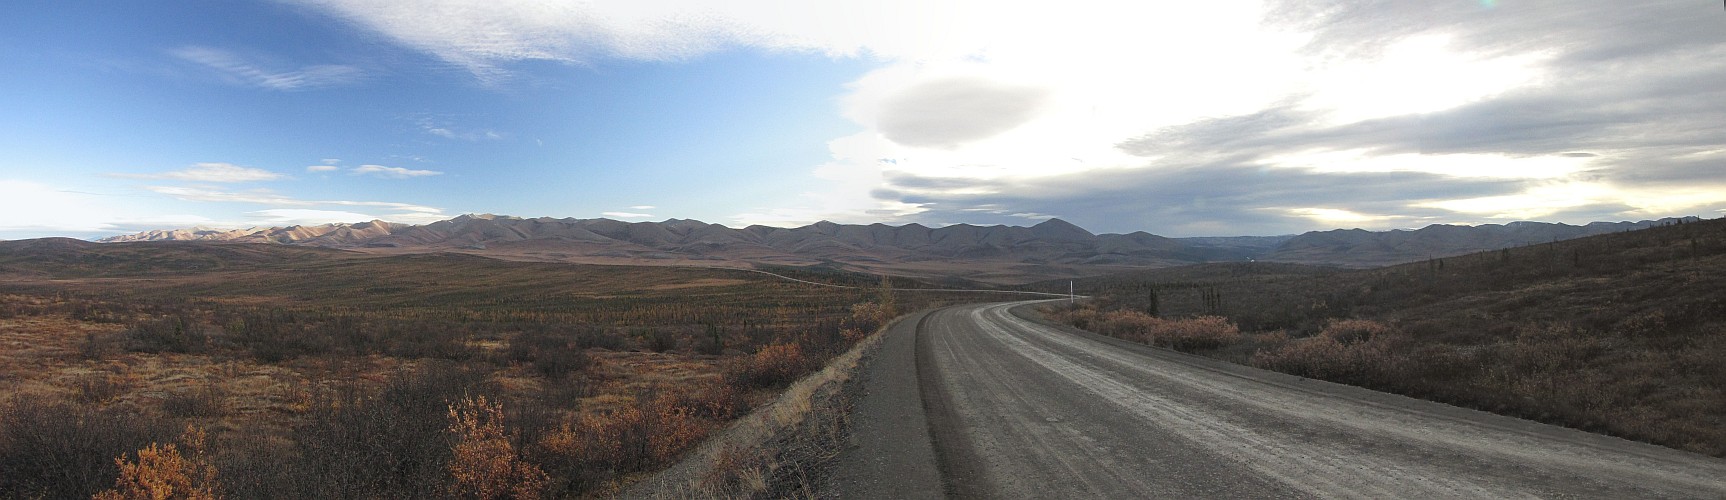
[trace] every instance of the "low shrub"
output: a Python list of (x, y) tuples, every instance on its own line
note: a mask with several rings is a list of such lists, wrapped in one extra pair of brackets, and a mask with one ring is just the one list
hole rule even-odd
[(1391, 333), (1393, 329), (1388, 325), (1375, 321), (1360, 319), (1334, 319), (1329, 321), (1319, 334), (1343, 344), (1348, 345), (1359, 344)]
[(115, 459), (119, 472), (114, 488), (93, 495), (94, 500), (168, 499), (209, 500), (220, 498), (216, 467), (211, 463), (206, 452), (206, 435), (202, 429), (189, 426), (180, 440), (188, 452), (184, 454), (172, 443), (160, 446), (155, 442), (136, 452), (136, 461), (127, 461), (124, 456)]
[(731, 362), (725, 368), (723, 376), (728, 384), (742, 388), (764, 388), (781, 387), (794, 381), (812, 368), (812, 361), (804, 352), (800, 345), (795, 343), (781, 343), (766, 346), (752, 355)]
[(1069, 323), (1094, 332), (1126, 340), (1184, 351), (1192, 351), (1221, 348), (1241, 341), (1242, 337), (1238, 327), (1225, 318), (1217, 316), (1203, 316), (1192, 318), (1166, 319), (1133, 310), (1118, 310), (1099, 313), (1089, 309), (1079, 309), (1056, 313), (1057, 317)]
[[(448, 404), (474, 393), (481, 379), (479, 375), (450, 365), (434, 363), (413, 371), (395, 374), (376, 395), (355, 388), (317, 395), (306, 415), (305, 423), (295, 428), (292, 434), (297, 459), (271, 472), (288, 476), (252, 482), (266, 488), (287, 483), (300, 488), (290, 496), (322, 498), (427, 498), (437, 496), (446, 477), (454, 439), (447, 431)], [(267, 490), (259, 492), (243, 492), (237, 497), (271, 492)]]
[(533, 371), (549, 379), (560, 380), (567, 378), (569, 374), (583, 371), (593, 364), (592, 358), (581, 348), (572, 346), (566, 338), (541, 331), (531, 331), (522, 333), (511, 339), (505, 355), (509, 361), (529, 364)]
[(575, 346), (583, 349), (598, 348), (616, 351), (624, 348), (626, 344), (624, 337), (614, 332), (598, 327), (593, 327), (574, 332), (573, 337)]
[(132, 383), (126, 377), (102, 373), (91, 373), (75, 378), (74, 385), (77, 401), (86, 404), (101, 404), (106, 403), (130, 390)]
[(187, 316), (171, 316), (141, 321), (124, 332), (125, 346), (129, 351), (153, 353), (165, 352), (182, 353), (195, 353), (202, 352), (207, 348), (209, 339), (202, 326)]
[(445, 493), (454, 498), (474, 498), (487, 500), (504, 498), (525, 499), (538, 498), (548, 481), (547, 475), (536, 465), (523, 461), (505, 433), (503, 407), (499, 404), (490, 402), (483, 396), (476, 398), (465, 398), (450, 405), (448, 410), (449, 424), (448, 430), (455, 442), (447, 468), (451, 478)]
[(675, 336), (670, 331), (659, 328), (648, 328), (646, 329), (640, 329), (633, 332), (639, 342), (642, 349), (653, 352), (660, 353), (669, 351), (675, 349), (677, 345)]
[(726, 346), (726, 333), (725, 329), (711, 323), (707, 323), (704, 328), (704, 332), (693, 347), (696, 353), (706, 355), (715, 356), (723, 354)]
[(143, 448), (173, 434), (159, 421), (117, 409), (62, 402), (48, 402), (33, 398), (18, 398), (0, 405), (0, 493), (21, 498), (88, 498), (113, 482), (120, 470), (114, 458)]
[(1152, 327), (1146, 335), (1147, 343), (1184, 351), (1191, 351), (1220, 348), (1240, 341), (1241, 337), (1239, 329), (1225, 318), (1217, 316), (1200, 316), (1202, 317), (1173, 320), (1164, 320)]
[(180, 418), (197, 417), (213, 417), (220, 416), (226, 413), (226, 394), (218, 387), (211, 385), (178, 392), (171, 392), (162, 402), (162, 410), (169, 415)]
[(701, 404), (689, 405), (697, 400), (672, 392), (661, 392), (655, 395), (642, 394), (635, 404), (608, 412), (587, 414), (562, 424), (559, 428), (545, 434), (530, 453), (534, 462), (542, 464), (554, 479), (551, 491), (554, 496), (575, 496), (582, 493), (590, 493), (593, 487), (622, 475), (658, 469), (673, 462), (681, 453), (697, 444), (719, 424), (715, 421), (702, 418)]
[(1269, 345), (1252, 356), (1250, 363), (1258, 367), (1300, 376), (1369, 387), (1380, 387), (1398, 376), (1404, 364), (1405, 358), (1396, 347), (1402, 337), (1387, 325), (1370, 320), (1337, 320), (1331, 322), (1317, 335), (1303, 339), (1290, 340), (1279, 345)]

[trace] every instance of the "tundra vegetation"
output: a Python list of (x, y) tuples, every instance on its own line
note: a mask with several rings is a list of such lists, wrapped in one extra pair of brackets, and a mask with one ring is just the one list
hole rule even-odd
[(509, 498), (607, 496), (678, 459), (695, 444), (878, 329), (899, 308), (924, 308), (935, 298), (904, 297), (895, 305), (876, 289), (875, 277), (815, 269), (774, 269), (797, 278), (861, 286), (857, 289), (815, 287), (743, 271), (508, 262), (460, 255), (365, 256), (345, 252), (262, 244), (83, 244), (55, 239), (0, 243), (0, 482), (0, 498), (254, 498)]
[[(1095, 332), (1301, 376), (1350, 384), (1633, 439), (1714, 456), (1726, 456), (1726, 350), (1726, 220), (1703, 220), (1636, 231), (1449, 257), (1371, 270), (1349, 271), (1261, 262), (1199, 265), (1078, 280), (1079, 291), (1097, 297), (1077, 307), (1046, 307), (1050, 317)], [(1068, 287), (1065, 280), (1042, 285), (1051, 291)]]

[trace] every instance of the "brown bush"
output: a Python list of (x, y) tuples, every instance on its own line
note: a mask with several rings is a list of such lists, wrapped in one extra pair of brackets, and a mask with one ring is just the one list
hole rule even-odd
[(1390, 334), (1392, 330), (1390, 326), (1376, 321), (1357, 319), (1334, 319), (1329, 321), (1319, 334), (1330, 338), (1342, 344), (1350, 345), (1365, 342), (1381, 336)]
[(24, 498), (87, 498), (107, 485), (111, 485), (118, 472), (114, 458), (170, 436), (172, 432), (155, 419), (140, 418), (137, 414), (116, 409), (27, 397), (20, 397), (0, 405), (0, 496)]
[(120, 471), (113, 488), (94, 495), (95, 500), (127, 500), (138, 499), (161, 500), (201, 500), (218, 498), (217, 470), (209, 461), (205, 451), (206, 436), (202, 428), (188, 427), (180, 440), (190, 452), (190, 456), (182, 455), (174, 443), (161, 446), (154, 443), (136, 453), (137, 460), (129, 463), (124, 456), (114, 459)]
[(393, 374), (380, 392), (346, 387), (315, 393), (301, 425), (296, 426), (291, 434), (295, 459), (267, 472), (285, 476), (258, 481), (264, 495), (281, 489), (276, 484), (292, 483), (296, 489), (291, 496), (321, 498), (424, 498), (437, 496), (448, 474), (447, 467), (454, 444), (447, 425), (448, 403), (477, 392), (479, 374), (448, 364), (436, 363)]
[(873, 302), (864, 302), (853, 305), (851, 309), (851, 329), (866, 333), (871, 332), (890, 321), (893, 317), (893, 312), (890, 306), (886, 306)]
[(783, 343), (765, 346), (753, 355), (733, 362), (727, 366), (724, 375), (726, 381), (732, 385), (745, 388), (758, 388), (779, 387), (793, 382), (812, 367), (812, 362), (804, 353), (800, 345), (795, 343)]
[(1106, 335), (1138, 342), (1150, 343), (1152, 330), (1157, 328), (1166, 321), (1138, 311), (1121, 310), (1098, 313), (1092, 323), (1092, 331)]
[(124, 376), (100, 373), (91, 373), (77, 377), (74, 381), (74, 387), (77, 401), (86, 404), (104, 404), (130, 390), (133, 382)]
[(663, 353), (677, 348), (677, 342), (673, 332), (662, 328), (644, 328), (633, 332), (642, 348), (649, 351)]
[(217, 385), (208, 385), (187, 391), (172, 392), (162, 402), (162, 410), (169, 415), (182, 418), (193, 417), (211, 417), (220, 416), (226, 413), (226, 393)]
[(605, 413), (585, 414), (546, 434), (536, 445), (535, 454), (560, 483), (553, 486), (554, 495), (567, 496), (590, 491), (598, 484), (625, 474), (656, 469), (665, 466), (706, 437), (718, 425), (716, 421), (702, 418), (704, 412), (714, 411), (711, 403), (682, 393), (662, 392), (654, 396), (644, 395), (636, 404)]
[(1146, 336), (1148, 343), (1183, 351), (1220, 348), (1240, 341), (1241, 337), (1239, 329), (1225, 318), (1217, 316), (1200, 316), (1202, 317), (1173, 320), (1164, 320), (1153, 326)]
[(454, 437), (455, 442), (447, 468), (451, 477), (448, 492), (451, 496), (489, 500), (506, 498), (527, 499), (539, 498), (549, 478), (539, 467), (521, 460), (506, 435), (502, 405), (488, 402), (484, 395), (477, 398), (465, 398), (449, 407), (448, 414), (450, 422), (448, 430)]
[(1251, 364), (1263, 368), (1306, 377), (1372, 387), (1382, 386), (1396, 377), (1405, 359), (1395, 347), (1400, 338), (1388, 325), (1368, 320), (1332, 321), (1320, 334), (1309, 338), (1289, 341), (1257, 352), (1251, 357)]
[(582, 372), (592, 365), (593, 361), (583, 348), (572, 346), (569, 340), (565, 337), (541, 331), (527, 331), (519, 334), (510, 340), (504, 356), (510, 361), (528, 364), (534, 371), (549, 379), (558, 380), (567, 378), (569, 374)]
[(187, 316), (172, 316), (142, 321), (123, 333), (126, 348), (132, 351), (152, 353), (166, 352), (183, 353), (201, 353), (208, 349), (209, 338), (204, 327), (196, 321)]
[(749, 407), (742, 393), (734, 386), (718, 381), (713, 381), (692, 386), (684, 389), (668, 392), (659, 396), (666, 400), (660, 404), (690, 409), (699, 417), (716, 421), (726, 421), (743, 414)]
[(1135, 310), (1117, 310), (1099, 313), (1088, 309), (1077, 309), (1065, 314), (1064, 320), (1077, 326), (1081, 323), (1088, 325), (1090, 331), (1127, 340), (1184, 351), (1219, 348), (1239, 342), (1242, 338), (1239, 328), (1225, 318), (1217, 316), (1202, 316), (1194, 318), (1163, 319)]
[(101, 360), (116, 350), (120, 340), (117, 335), (93, 331), (85, 333), (82, 340), (77, 344), (78, 356), (84, 360)]

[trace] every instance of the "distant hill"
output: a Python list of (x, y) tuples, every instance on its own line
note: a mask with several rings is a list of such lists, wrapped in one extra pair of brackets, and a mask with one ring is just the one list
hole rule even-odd
[(821, 265), (921, 276), (958, 276), (980, 281), (1023, 282), (1039, 278), (1088, 275), (1114, 269), (1175, 266), (1229, 257), (1224, 253), (1197, 248), (1169, 238), (1143, 233), (1098, 235), (1056, 218), (1029, 227), (957, 225), (934, 228), (913, 224), (900, 226), (838, 224), (826, 221), (793, 229), (755, 225), (739, 229), (693, 220), (672, 219), (661, 222), (625, 222), (607, 219), (533, 218), (472, 214), (423, 225), (406, 225), (377, 221), (361, 223), (231, 230), (193, 229), (153, 231), (109, 238), (102, 242), (165, 241), (222, 241), (302, 245), (386, 253), (460, 252), (510, 259), (573, 262), (690, 265), (737, 265), (743, 263), (804, 266)]
[(534, 218), (471, 214), (423, 225), (377, 222), (221, 230), (200, 228), (152, 231), (108, 238), (102, 242), (165, 241), (218, 241), (284, 244), (389, 253), (458, 252), (517, 260), (623, 264), (697, 265), (816, 265), (926, 277), (959, 277), (983, 282), (1010, 283), (1101, 274), (1122, 270), (1169, 267), (1198, 263), (1261, 260), (1344, 267), (1371, 267), (1669, 224), (1673, 220), (1591, 224), (1584, 226), (1530, 222), (1470, 227), (1438, 225), (1412, 231), (1371, 232), (1357, 229), (1305, 233), (1299, 236), (1168, 238), (1143, 232), (1098, 235), (1057, 218), (1028, 227), (960, 224), (933, 228), (914, 223), (900, 226), (839, 224), (825, 221), (793, 229), (754, 225), (739, 229), (694, 220), (672, 219), (660, 222), (625, 222), (608, 219)]
[(1510, 248), (1655, 227), (1699, 220), (1696, 216), (1636, 222), (1596, 222), (1580, 226), (1559, 223), (1515, 222), (1502, 225), (1492, 224), (1476, 226), (1432, 225), (1416, 230), (1399, 230), (1376, 232), (1354, 229), (1311, 232), (1290, 238), (1272, 251), (1256, 257), (1258, 260), (1360, 268), (1377, 267), (1488, 250)]

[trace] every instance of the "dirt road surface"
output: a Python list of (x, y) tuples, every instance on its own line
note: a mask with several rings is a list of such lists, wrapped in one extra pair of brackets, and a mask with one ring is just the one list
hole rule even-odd
[(1726, 498), (1726, 460), (1357, 388), (1289, 376), (1130, 343), (1033, 321), (1017, 303), (954, 306), (930, 312), (893, 330), (872, 370), (854, 415), (856, 436), (841, 458), (834, 488), (842, 497), (1075, 498), (1211, 497), (1267, 498)]

